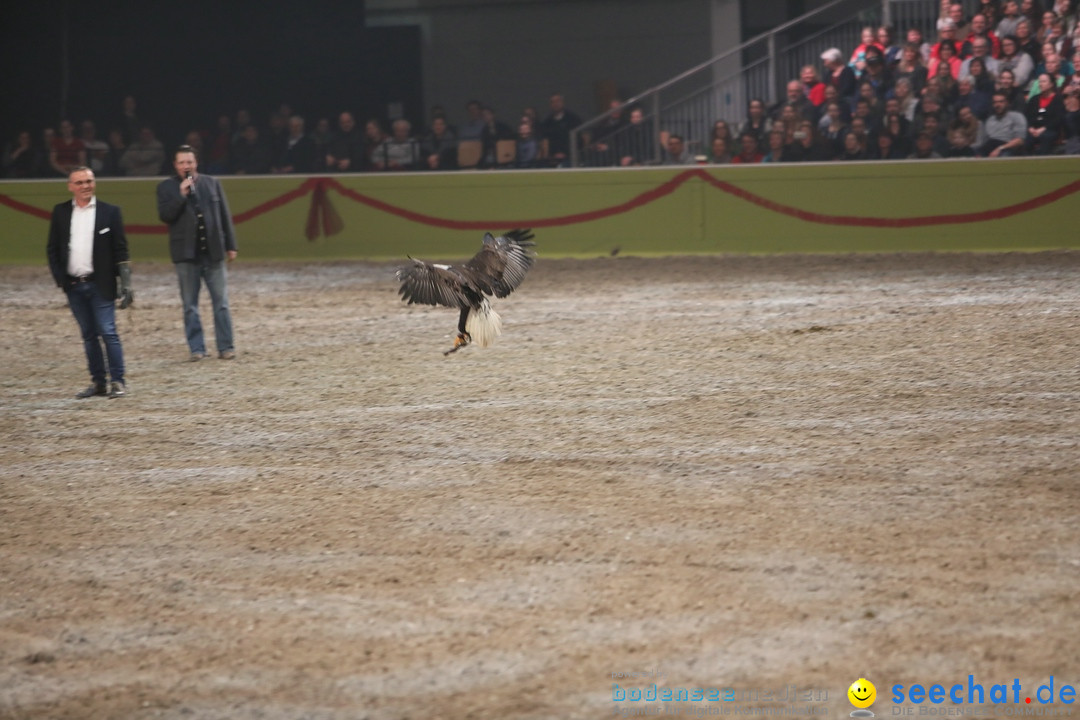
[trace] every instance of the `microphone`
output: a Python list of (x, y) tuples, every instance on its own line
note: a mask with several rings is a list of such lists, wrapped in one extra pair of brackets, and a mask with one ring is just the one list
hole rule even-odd
[(194, 182), (192, 174), (189, 170), (185, 174), (185, 178), (192, 181), (189, 187), (189, 193), (188, 197), (195, 207), (197, 208), (198, 203), (194, 188)]

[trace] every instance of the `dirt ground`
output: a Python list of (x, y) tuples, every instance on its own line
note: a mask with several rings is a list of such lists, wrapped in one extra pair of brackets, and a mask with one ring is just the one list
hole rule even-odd
[[(889, 701), (894, 685), (1022, 682), (1020, 704), (980, 709), (984, 717), (1010, 717), (1044, 683), (1079, 685), (1080, 476), (1080, 252), (1029, 254), (542, 260), (517, 293), (499, 302), (505, 333), (493, 347), (443, 356), (457, 321), (455, 310), (404, 307), (388, 264), (233, 264), (230, 283), (239, 359), (188, 363), (172, 266), (136, 266), (137, 309), (119, 315), (131, 390), (127, 399), (72, 399), (89, 382), (74, 321), (44, 267), (1, 267), (0, 428), (0, 718), (249, 719), (596, 718), (658, 711), (687, 717), (738, 711), (848, 717), (847, 686), (862, 676), (878, 686), (878, 718), (929, 707)], [(735, 687), (743, 702), (637, 702), (616, 700), (619, 690)], [(779, 690), (793, 686), (800, 701), (778, 702)]]

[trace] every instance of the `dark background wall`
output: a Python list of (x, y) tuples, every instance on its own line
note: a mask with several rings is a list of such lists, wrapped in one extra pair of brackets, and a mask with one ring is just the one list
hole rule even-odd
[(0, 10), (0, 108), (0, 129), (4, 143), (22, 129), (39, 130), (65, 116), (77, 123), (87, 117), (96, 121), (101, 137), (118, 121), (124, 95), (136, 96), (139, 117), (153, 126), (167, 146), (180, 142), (187, 130), (212, 127), (218, 114), (246, 108), (260, 124), (283, 102), (307, 118), (311, 128), (317, 118), (351, 109), (360, 119), (385, 112), (388, 102), (400, 102), (407, 117), (422, 118), (419, 34), (415, 27), (364, 29), (365, 0), (308, 3), (241, 0), (192, 0), (165, 3), (129, 0), (76, 3), (69, 0), (34, 0)]

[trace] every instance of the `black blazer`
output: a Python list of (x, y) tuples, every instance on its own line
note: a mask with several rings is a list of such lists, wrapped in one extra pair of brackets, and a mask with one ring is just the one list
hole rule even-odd
[[(113, 300), (117, 298), (117, 276), (119, 263), (129, 261), (129, 252), (120, 207), (97, 200), (92, 258), (95, 284), (104, 299)], [(70, 284), (67, 267), (70, 250), (70, 233), (74, 202), (68, 201), (57, 205), (53, 208), (47, 247), (49, 266), (57, 286), (67, 290)]]

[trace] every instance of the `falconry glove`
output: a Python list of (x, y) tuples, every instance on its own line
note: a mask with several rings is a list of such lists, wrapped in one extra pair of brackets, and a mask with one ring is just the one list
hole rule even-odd
[(134, 293), (131, 284), (131, 271), (129, 262), (122, 262), (118, 264), (118, 273), (120, 281), (119, 286), (121, 301), (119, 305), (120, 309), (125, 309), (131, 306), (134, 301)]

